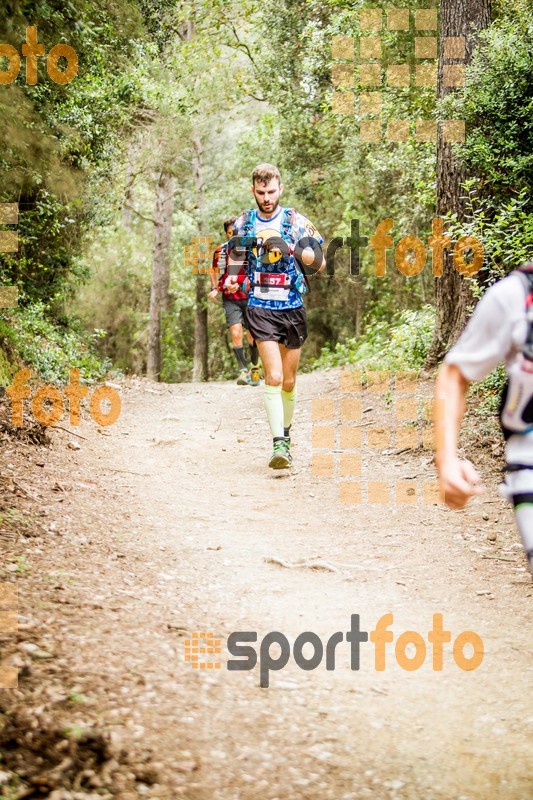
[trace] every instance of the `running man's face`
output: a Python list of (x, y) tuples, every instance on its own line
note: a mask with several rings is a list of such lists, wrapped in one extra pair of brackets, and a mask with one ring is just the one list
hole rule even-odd
[(259, 209), (263, 213), (270, 216), (273, 215), (278, 207), (280, 197), (283, 191), (283, 185), (278, 183), (277, 178), (273, 178), (267, 183), (260, 183), (256, 182), (252, 187), (252, 191)]
[(228, 240), (232, 238), (234, 234), (234, 226), (232, 225), (230, 225), (226, 231), (226, 235)]

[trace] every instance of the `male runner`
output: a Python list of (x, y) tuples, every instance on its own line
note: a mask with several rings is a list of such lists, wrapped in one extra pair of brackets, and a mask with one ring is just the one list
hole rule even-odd
[[(233, 350), (240, 369), (236, 384), (260, 386), (259, 369), (259, 356), (257, 347), (249, 331), (246, 331), (248, 343), (250, 348), (251, 364), (250, 370), (248, 368), (243, 346), (243, 329), (244, 315), (248, 299), (246, 286), (242, 285), (236, 292), (230, 292), (225, 289), (223, 284), (227, 274), (227, 242), (218, 245), (214, 252), (210, 273), (211, 289), (208, 296), (213, 300), (217, 301), (219, 293), (222, 293), (223, 306), (232, 341)], [(232, 216), (224, 221), (224, 229), (228, 240), (233, 236), (236, 217)]]
[[(292, 462), (290, 450), (290, 431), (296, 399), (296, 375), (302, 346), (307, 336), (306, 315), (302, 297), (307, 281), (299, 264), (312, 265), (316, 270), (324, 268), (326, 263), (320, 245), (324, 240), (306, 217), (289, 208), (280, 207), (279, 202), (283, 190), (279, 170), (271, 164), (261, 164), (254, 169), (252, 177), (252, 190), (257, 206), (243, 213), (235, 222), (234, 238), (230, 244), (230, 266), (241, 262), (237, 255), (239, 242), (246, 248), (246, 259), (244, 263), (251, 286), (246, 314), (247, 325), (258, 346), (265, 373), (264, 403), (273, 439), (273, 452), (268, 466), (275, 469), (288, 468)], [(242, 282), (238, 275), (229, 274), (224, 284), (230, 291), (237, 291)], [(257, 238), (257, 246), (251, 246)]]
[(460, 459), (457, 452), (459, 432), (465, 411), (465, 398), (470, 382), (484, 378), (500, 363), (504, 361), (509, 380), (508, 388), (503, 400), (501, 417), (506, 443), (507, 478), (500, 488), (501, 493), (513, 502), (516, 522), (533, 575), (533, 348), (533, 263), (526, 265), (494, 285), (484, 294), (460, 339), (447, 355), (438, 376), (435, 390), (436, 408), (436, 463), (446, 504), (453, 509), (462, 509), (471, 497), (482, 492), (480, 477), (470, 461)]

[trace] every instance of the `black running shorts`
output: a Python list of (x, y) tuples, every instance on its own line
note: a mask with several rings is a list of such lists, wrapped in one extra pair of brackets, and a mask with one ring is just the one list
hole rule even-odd
[(296, 309), (276, 310), (248, 306), (246, 310), (247, 327), (256, 341), (276, 341), (290, 349), (300, 349), (307, 338), (307, 324), (305, 307), (303, 305)]

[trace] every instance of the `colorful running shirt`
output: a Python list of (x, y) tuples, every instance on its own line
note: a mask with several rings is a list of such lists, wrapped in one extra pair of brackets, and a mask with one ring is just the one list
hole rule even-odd
[[(303, 303), (302, 294), (295, 286), (297, 279), (301, 277), (301, 269), (292, 252), (282, 255), (280, 259), (270, 264), (268, 254), (262, 255), (255, 250), (248, 250), (246, 268), (251, 284), (249, 299), (249, 306), (267, 308), (273, 310), (285, 310), (299, 308)], [(294, 247), (300, 241), (303, 248), (311, 244), (307, 239), (313, 239), (319, 246), (325, 241), (318, 231), (306, 217), (292, 209), (280, 207), (274, 217), (267, 219), (260, 218), (260, 212), (253, 208), (245, 212), (234, 222), (234, 237), (248, 236), (269, 238), (271, 236), (281, 237), (290, 247)]]

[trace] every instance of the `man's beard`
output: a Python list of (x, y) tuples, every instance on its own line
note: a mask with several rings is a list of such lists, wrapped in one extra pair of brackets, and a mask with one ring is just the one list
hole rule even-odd
[(264, 206), (254, 195), (255, 199), (256, 199), (256, 203), (260, 211), (264, 213), (268, 213), (272, 214), (276, 211), (279, 206), (279, 197), (276, 201), (275, 204), (273, 204), (271, 208), (267, 209)]

